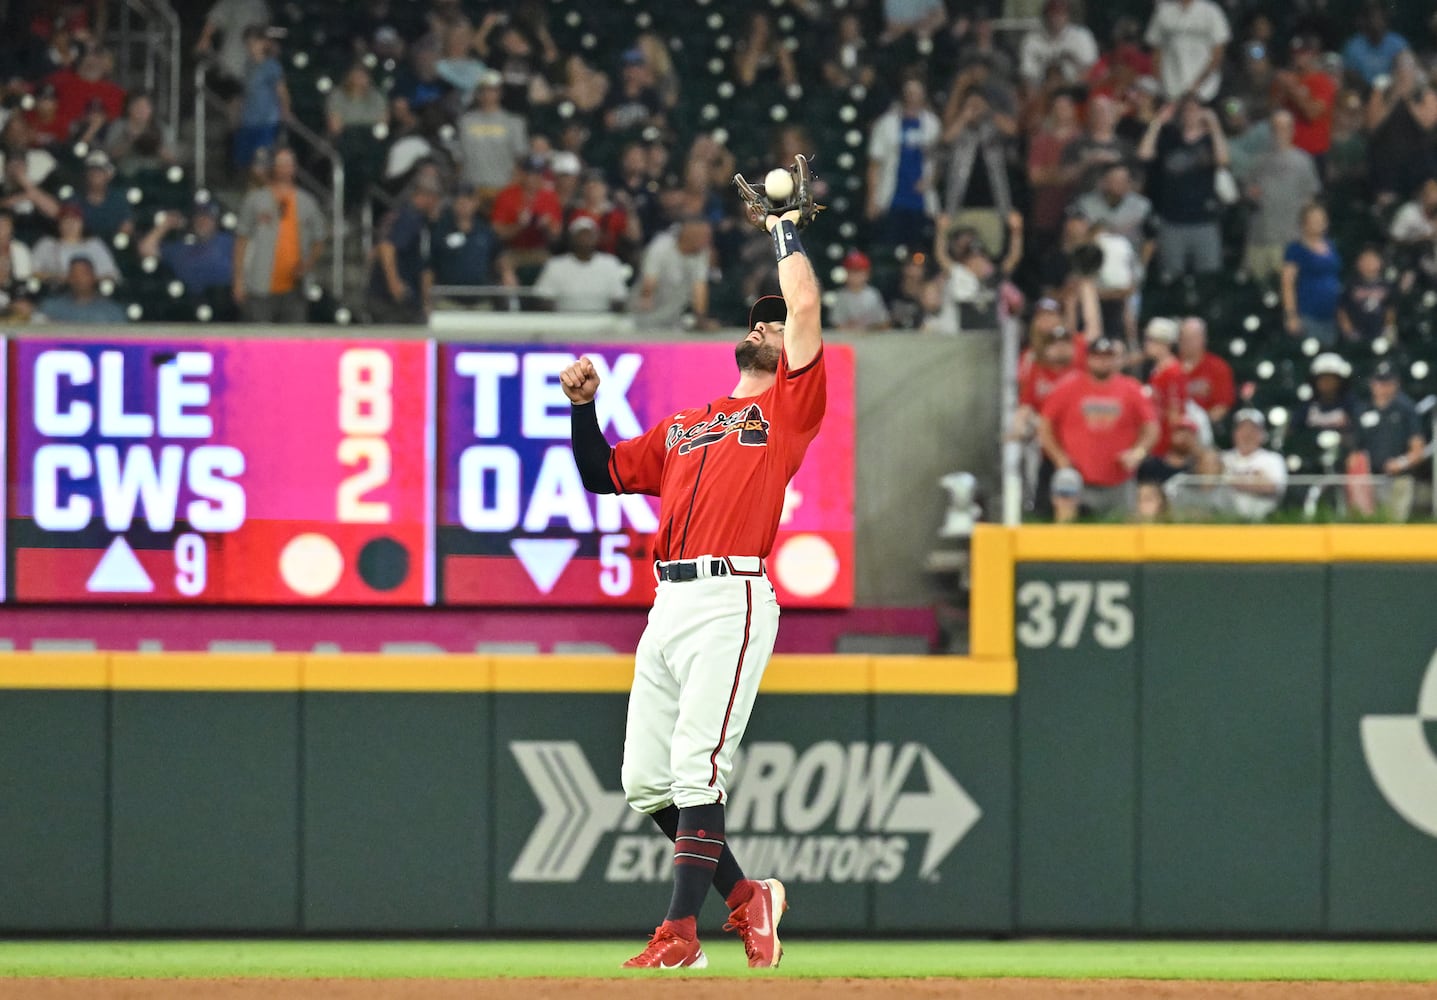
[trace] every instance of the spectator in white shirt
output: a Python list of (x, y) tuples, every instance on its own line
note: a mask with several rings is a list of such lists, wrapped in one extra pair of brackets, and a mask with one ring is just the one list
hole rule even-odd
[(842, 330), (875, 331), (888, 328), (891, 324), (890, 316), (882, 295), (870, 285), (871, 263), (868, 257), (860, 251), (852, 250), (843, 258), (842, 265), (846, 272), (845, 287), (833, 293), (833, 304), (829, 314), (832, 327)]
[(1275, 510), (1286, 488), (1288, 472), (1286, 464), (1281, 454), (1263, 447), (1266, 440), (1266, 421), (1260, 410), (1247, 408), (1238, 411), (1234, 417), (1233, 434), (1234, 448), (1223, 453), (1222, 460), (1224, 483), (1229, 492), (1228, 501), (1231, 512), (1244, 520), (1257, 521), (1265, 519)]
[(1099, 51), (1093, 35), (1087, 27), (1071, 22), (1068, 0), (1047, 0), (1043, 8), (1042, 23), (1023, 37), (1020, 47), (1020, 71), (1024, 82), (1033, 87), (1043, 83), (1050, 68), (1057, 67), (1063, 79), (1070, 83), (1081, 81), (1099, 58)]
[(1429, 274), (1437, 273), (1437, 254), (1433, 254), (1437, 246), (1437, 179), (1429, 179), (1423, 184), (1415, 198), (1402, 205), (1393, 217), (1388, 234), (1403, 253), (1401, 258), (1404, 264), (1416, 264)]
[(628, 292), (625, 280), (624, 266), (614, 255), (597, 251), (598, 228), (594, 218), (583, 215), (574, 218), (568, 229), (571, 252), (548, 259), (535, 282), (534, 291), (545, 303), (557, 312), (587, 312), (622, 311)]
[(1232, 38), (1228, 20), (1219, 5), (1211, 0), (1159, 0), (1145, 33), (1145, 41), (1153, 50), (1154, 68), (1167, 98), (1176, 100), (1192, 92), (1204, 103), (1212, 101), (1221, 87), (1221, 69), (1226, 45)]

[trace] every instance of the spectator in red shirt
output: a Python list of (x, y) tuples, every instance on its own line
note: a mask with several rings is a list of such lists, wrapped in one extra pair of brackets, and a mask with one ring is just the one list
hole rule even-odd
[(77, 69), (66, 68), (50, 75), (46, 82), (54, 86), (58, 100), (57, 125), (62, 134), (68, 136), (73, 124), (85, 115), (92, 101), (98, 101), (108, 119), (113, 120), (122, 114), (126, 97), (124, 90), (108, 78), (114, 59), (108, 51), (97, 49), (84, 54)]
[[(593, 218), (599, 233), (598, 251), (615, 255), (630, 263), (642, 238), (642, 231), (637, 214), (627, 211), (619, 199), (611, 199), (609, 186), (602, 172), (596, 169), (589, 171), (584, 175), (580, 189), (578, 205), (569, 212), (568, 223), (580, 217)], [(628, 200), (625, 194), (623, 200)]]
[(1153, 76), (1153, 58), (1141, 45), (1142, 26), (1132, 17), (1122, 16), (1114, 22), (1111, 36), (1112, 46), (1099, 59), (1090, 70), (1087, 77), (1090, 97), (1103, 96), (1120, 100), (1140, 77)]
[(1325, 157), (1331, 147), (1333, 113), (1338, 89), (1336, 81), (1315, 64), (1321, 47), (1320, 41), (1313, 36), (1299, 35), (1293, 39), (1291, 67), (1277, 75), (1275, 87), (1280, 104), (1294, 115), (1293, 145), (1314, 156), (1321, 176)]
[(1181, 322), (1178, 343), (1178, 356), (1186, 375), (1187, 396), (1203, 409), (1211, 422), (1215, 424), (1223, 420), (1233, 407), (1236, 398), (1232, 369), (1225, 360), (1207, 351), (1207, 331), (1205, 321), (1198, 317), (1188, 317)]
[(1056, 468), (1052, 489), (1055, 519), (1061, 522), (1073, 521), (1081, 511), (1099, 516), (1126, 515), (1134, 507), (1136, 471), (1159, 438), (1159, 424), (1152, 402), (1137, 379), (1119, 373), (1122, 347), (1118, 341), (1102, 336), (1089, 345), (1087, 372), (1077, 371), (1063, 379), (1044, 403), (1039, 428), (1039, 441)]
[(492, 209), (491, 220), (497, 233), (503, 241), (516, 267), (533, 270), (541, 266), (550, 256), (550, 248), (564, 230), (563, 206), (553, 187), (545, 177), (546, 161), (541, 157), (532, 155), (521, 160), (518, 180), (503, 189), (497, 195)]
[(1145, 330), (1144, 354), (1153, 364), (1148, 377), (1148, 388), (1159, 419), (1160, 435), (1152, 453), (1159, 458), (1166, 455), (1172, 439), (1173, 432), (1184, 420), (1187, 402), (1187, 374), (1174, 352), (1179, 336), (1179, 326), (1173, 319), (1158, 317), (1150, 321)]
[(1025, 354), (1019, 366), (1018, 377), (1019, 404), (1010, 434), (1013, 439), (1026, 440), (1032, 432), (1044, 403), (1064, 377), (1083, 366), (1086, 354), (1085, 344), (1080, 359), (1078, 348), (1083, 343), (1081, 338), (1077, 338), (1065, 327), (1058, 325), (1053, 328)]

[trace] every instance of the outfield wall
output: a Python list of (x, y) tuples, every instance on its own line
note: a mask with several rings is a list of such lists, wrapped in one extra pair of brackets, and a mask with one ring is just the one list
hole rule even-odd
[[(1437, 531), (1419, 528), (982, 528), (976, 538), (973, 658), (794, 657), (777, 660), (766, 677), (730, 798), (730, 836), (755, 871), (789, 880), (795, 931), (1437, 935), (1437, 665), (1437, 618), (1427, 610), (1437, 577)], [(629, 663), (622, 658), (119, 654), (12, 654), (0, 660), (0, 931), (470, 932), (648, 927), (667, 899), (668, 848), (623, 802), (617, 781)]]

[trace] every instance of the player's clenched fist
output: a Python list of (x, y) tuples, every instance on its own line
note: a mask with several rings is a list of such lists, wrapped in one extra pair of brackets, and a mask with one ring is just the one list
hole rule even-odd
[(568, 399), (575, 405), (588, 403), (593, 400), (600, 382), (599, 377), (593, 364), (587, 357), (582, 357), (564, 369), (560, 374), (561, 385)]

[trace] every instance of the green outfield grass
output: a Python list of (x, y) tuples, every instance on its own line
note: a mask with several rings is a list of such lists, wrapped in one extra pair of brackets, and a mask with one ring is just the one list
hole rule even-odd
[[(997, 977), (1437, 981), (1437, 943), (1019, 941), (891, 942), (799, 940), (788, 944), (783, 967), (773, 974), (797, 977)], [(147, 977), (411, 977), (478, 978), (542, 976), (607, 977), (621, 975), (617, 965), (643, 943), (634, 941), (285, 941), (0, 941), (0, 976)], [(701, 975), (749, 975), (738, 942), (725, 938), (709, 942), (710, 968)]]

